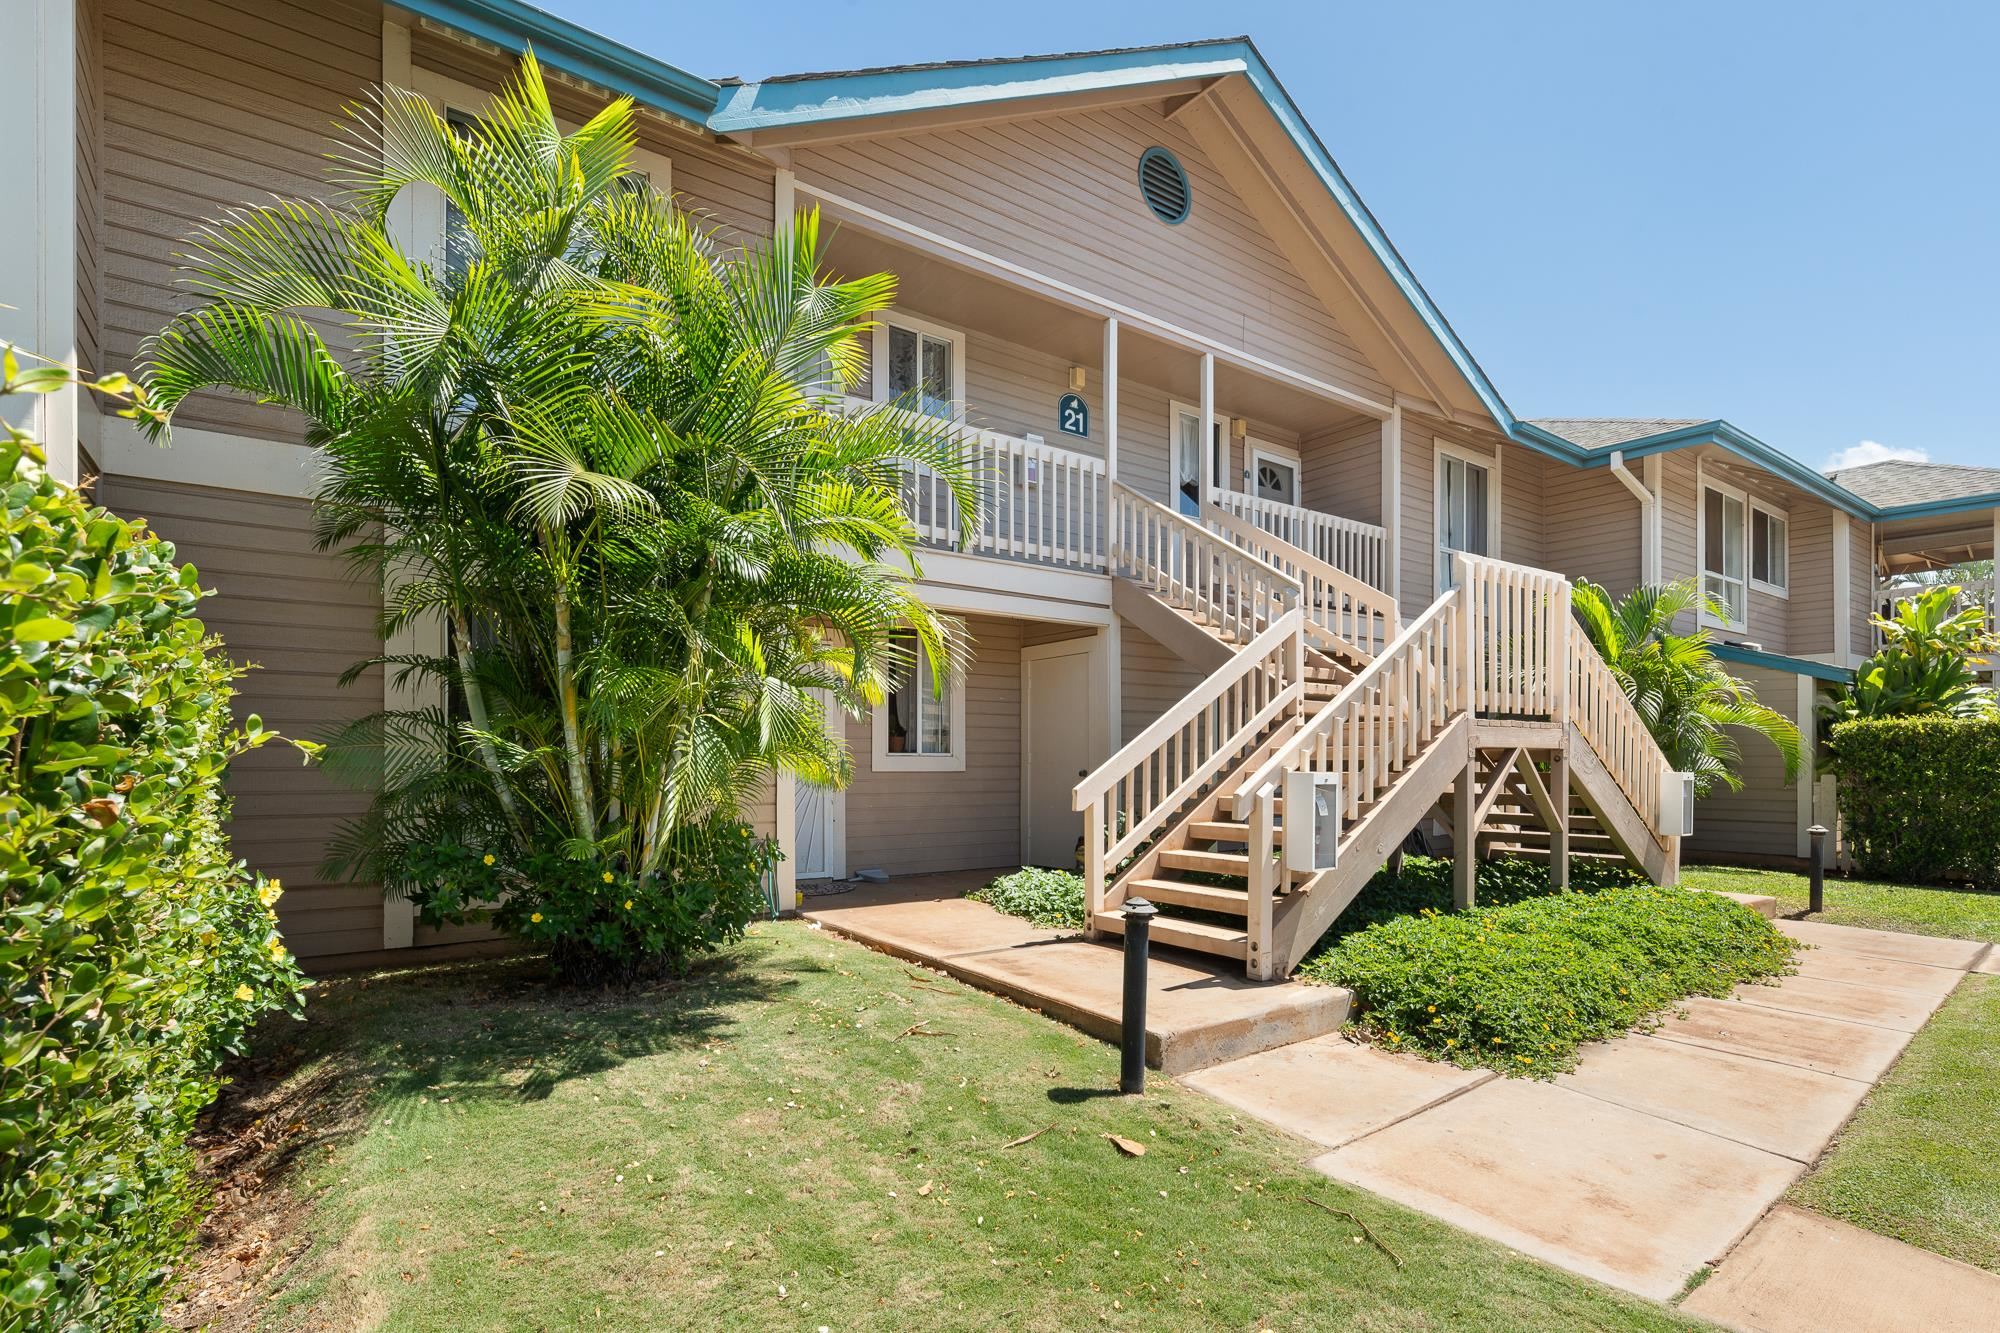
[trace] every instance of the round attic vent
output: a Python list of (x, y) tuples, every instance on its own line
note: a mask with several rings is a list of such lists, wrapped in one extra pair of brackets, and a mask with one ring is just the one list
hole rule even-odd
[(1139, 159), (1138, 176), (1141, 192), (1150, 210), (1162, 221), (1171, 225), (1185, 221), (1191, 209), (1191, 190), (1187, 175), (1177, 157), (1169, 150), (1156, 146), (1147, 149)]

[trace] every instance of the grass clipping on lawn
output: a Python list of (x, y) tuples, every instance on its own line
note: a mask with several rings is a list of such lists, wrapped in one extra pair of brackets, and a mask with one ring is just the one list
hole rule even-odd
[(1379, 1044), (1468, 1067), (1486, 1067), (1517, 1075), (1547, 1077), (1572, 1067), (1581, 1043), (1619, 1036), (1690, 995), (1726, 996), (1737, 983), (1774, 978), (1790, 970), (1795, 944), (1755, 912), (1720, 896), (1670, 887), (1640, 885), (1542, 897), (1460, 913), (1426, 911), (1362, 929), (1301, 966), (1309, 980), (1351, 987), (1361, 1007), (1356, 1029)]

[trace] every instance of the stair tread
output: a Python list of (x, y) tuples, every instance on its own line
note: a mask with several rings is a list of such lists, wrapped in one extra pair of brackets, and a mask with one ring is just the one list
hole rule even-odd
[[(1247, 957), (1248, 935), (1247, 930), (1164, 916), (1153, 918), (1149, 931), (1153, 940), (1240, 959)], [(1124, 921), (1119, 911), (1096, 912), (1091, 921), (1096, 928), (1123, 934)]]
[(1178, 847), (1170, 847), (1162, 850), (1160, 858), (1161, 864), (1170, 868), (1201, 871), (1222, 874), (1248, 875), (1250, 859), (1247, 853), (1209, 851)]
[(1247, 915), (1249, 899), (1247, 888), (1233, 888), (1193, 884), (1163, 879), (1147, 879), (1133, 882), (1127, 886), (1128, 895), (1144, 898), (1158, 905), (1180, 906), (1241, 916)]

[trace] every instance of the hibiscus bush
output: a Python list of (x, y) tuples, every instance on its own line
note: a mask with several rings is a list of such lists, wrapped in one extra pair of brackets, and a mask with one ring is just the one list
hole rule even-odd
[[(186, 1137), (219, 1086), (219, 1066), (262, 1013), (298, 1007), (303, 980), (276, 932), (278, 887), (231, 858), (224, 832), (223, 773), (232, 757), (275, 738), (254, 719), (232, 720), (233, 668), (195, 614), (203, 594), (195, 571), (141, 523), (115, 517), (48, 473), (35, 443), (10, 428), (0, 438), (6, 603), (0, 619), (0, 974), (7, 1006), (0, 1037), (0, 1327), (108, 1330), (153, 1327), (166, 1280), (200, 1202)], [(52, 391), (71, 377), (60, 368), (22, 370), (6, 349), (2, 391)]]

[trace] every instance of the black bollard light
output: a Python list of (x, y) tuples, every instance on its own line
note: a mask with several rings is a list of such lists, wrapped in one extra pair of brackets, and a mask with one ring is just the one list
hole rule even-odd
[(1159, 909), (1141, 897), (1126, 900), (1122, 913), (1124, 925), (1123, 960), (1123, 998), (1120, 1091), (1127, 1094), (1143, 1093), (1145, 1074), (1146, 1013), (1146, 992), (1150, 923)]
[(1825, 841), (1828, 831), (1823, 825), (1815, 824), (1808, 829), (1810, 844), (1809, 875), (1809, 914), (1821, 914), (1824, 910)]

